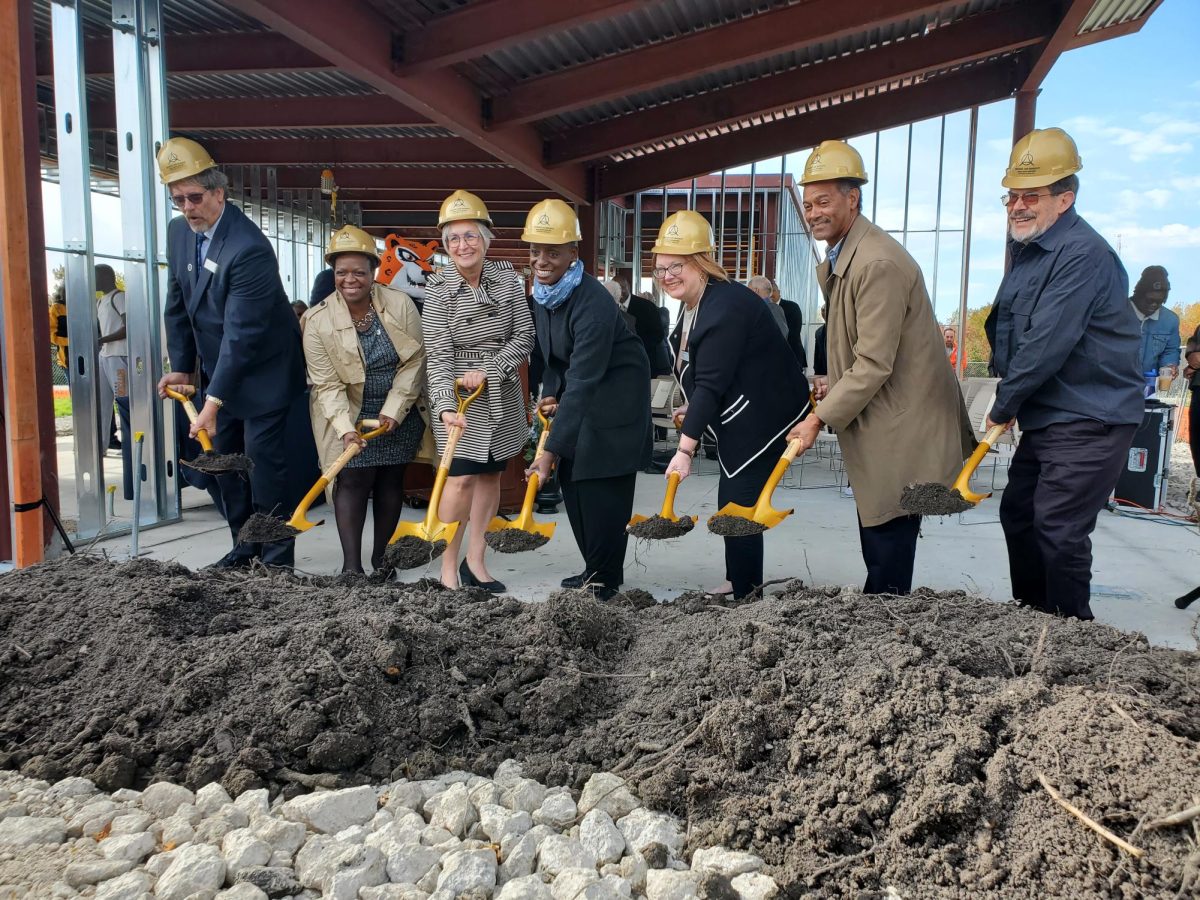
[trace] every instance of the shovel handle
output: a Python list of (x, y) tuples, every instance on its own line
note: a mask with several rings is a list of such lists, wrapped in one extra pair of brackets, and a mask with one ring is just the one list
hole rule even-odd
[(794, 439), (788, 443), (788, 445), (782, 458), (787, 460), (790, 463), (794, 461), (799, 452), (801, 447), (801, 443), (800, 439)]
[(457, 411), (460, 415), (465, 413), (470, 404), (479, 397), (487, 383), (485, 381), (472, 391), (466, 394), (461, 393), (465, 388), (461, 379), (455, 379), (455, 393), (457, 401)]
[(678, 487), (680, 483), (680, 474), (677, 472), (673, 472), (668, 476), (666, 492), (660, 513), (662, 518), (674, 521), (676, 518), (673, 507)]
[[(169, 387), (164, 389), (168, 396), (178, 401), (182, 404), (190, 422), (194, 424), (199, 417), (191, 398), (195, 393), (195, 387), (188, 385), (182, 385), (179, 390)], [(205, 429), (199, 429), (196, 436), (203, 450), (208, 453), (213, 453), (213, 446), (210, 438)]]
[(534, 462), (543, 454), (550, 432), (551, 424), (549, 419), (538, 411), (537, 417), (542, 426), (542, 431), (537, 444), (534, 457)]

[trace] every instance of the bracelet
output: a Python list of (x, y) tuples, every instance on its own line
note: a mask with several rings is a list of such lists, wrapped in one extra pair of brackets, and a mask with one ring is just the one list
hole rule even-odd
[(224, 406), (224, 401), (217, 397), (210, 394), (206, 396), (206, 402), (211, 402), (219, 409)]
[(681, 447), (679, 447), (677, 452), (682, 453), (691, 459), (693, 459), (695, 454), (695, 450), (687, 450)]

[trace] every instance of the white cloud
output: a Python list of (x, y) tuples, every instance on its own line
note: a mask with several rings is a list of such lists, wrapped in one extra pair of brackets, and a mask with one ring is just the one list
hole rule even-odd
[(1154, 262), (1165, 250), (1188, 248), (1200, 248), (1200, 226), (1176, 223), (1155, 227), (1148, 227), (1137, 225), (1102, 225), (1100, 229), (1106, 238), (1126, 261), (1143, 262)]
[[(1108, 120), (1093, 116), (1079, 116), (1066, 121), (1063, 128), (1087, 148), (1081, 137), (1095, 137), (1106, 140), (1114, 146), (1125, 149), (1130, 162), (1142, 162), (1160, 156), (1176, 156), (1191, 153), (1194, 148), (1191, 138), (1200, 137), (1200, 122), (1188, 119), (1173, 118), (1160, 114), (1148, 114), (1142, 117), (1150, 127), (1143, 129), (1137, 129), (1108, 124)], [(1086, 163), (1087, 153), (1080, 151)]]
[(1183, 176), (1172, 179), (1171, 184), (1178, 191), (1185, 192), (1200, 191), (1200, 175), (1193, 175), (1189, 176)]

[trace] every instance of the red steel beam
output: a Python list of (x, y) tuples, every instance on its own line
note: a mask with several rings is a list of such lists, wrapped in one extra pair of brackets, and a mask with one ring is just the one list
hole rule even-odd
[(683, 178), (694, 177), (757, 160), (810, 147), (827, 138), (843, 138), (889, 128), (937, 116), (1011, 96), (1025, 74), (1026, 66), (1010, 58), (980, 65), (918, 84), (839, 104), (791, 118), (706, 139), (616, 164), (600, 170), (597, 200), (629, 194)]
[(228, 0), (228, 5), (265, 23), (268, 27), (328, 60), (346, 73), (361, 80), (430, 119), (449, 128), (478, 147), (569, 200), (585, 203), (588, 185), (585, 168), (578, 165), (549, 170), (543, 162), (543, 139), (532, 127), (515, 128), (494, 134), (484, 127), (481, 115), (482, 101), (475, 87), (452, 70), (442, 70), (437, 77), (403, 76), (394, 72), (393, 43), (396, 37), (374, 9), (363, 0), (342, 0), (331, 20), (329, 4), (323, 0)]
[[(380, 190), (401, 191), (443, 191), (443, 198), (459, 187), (481, 194), (486, 202), (491, 191), (517, 192), (523, 195), (539, 190), (540, 186), (530, 178), (512, 169), (495, 168), (448, 167), (442, 168), (351, 167), (333, 169), (339, 188), (339, 200), (350, 201), (360, 199), (360, 195), (371, 196)], [(289, 190), (315, 189), (320, 186), (321, 165), (306, 167), (277, 167), (277, 188)]]
[[(169, 119), (172, 130), (177, 132), (249, 130), (253, 129), (282, 130), (346, 127), (403, 127), (429, 125), (429, 119), (378, 93), (349, 96), (264, 97), (251, 103), (234, 103), (216, 100), (174, 100), (170, 102)], [(89, 103), (89, 128), (105, 130), (115, 130), (115, 113), (113, 104)]]
[(433, 19), (404, 35), (398, 71), (408, 74), (451, 65), (568, 28), (616, 15), (644, 5), (643, 0), (480, 0)]
[[(261, 72), (278, 73), (329, 70), (336, 68), (330, 61), (279, 34), (268, 32), (214, 34), (183, 34), (167, 35), (164, 39), (164, 51), (169, 74), (214, 74), (228, 72)], [(112, 38), (89, 38), (84, 44), (84, 64), (87, 75), (101, 76), (113, 74)], [(49, 41), (38, 46), (37, 73), (39, 78), (53, 78), (52, 56)]]
[(1057, 26), (1035, 59), (1032, 67), (1024, 82), (1019, 88), (1023, 91), (1032, 91), (1038, 89), (1060, 55), (1071, 47), (1085, 18), (1095, 4), (1095, 0), (1065, 0), (1060, 6), (1061, 13)]
[(860, 2), (831, 2), (805, 3), (779, 8), (725, 24), (523, 82), (507, 94), (493, 98), (491, 125), (497, 129), (517, 125), (764, 58), (797, 47), (828, 41), (937, 10), (950, 4), (925, 0), (864, 0)]
[(224, 165), (324, 166), (351, 165), (398, 165), (413, 164), (450, 165), (494, 162), (484, 150), (457, 138), (363, 138), (355, 139), (300, 140), (296, 139), (235, 139), (207, 140), (202, 143), (214, 159)]
[(591, 159), (722, 124), (748, 119), (790, 106), (800, 106), (834, 96), (1017, 50), (1043, 41), (1054, 21), (1042, 0), (1032, 0), (1018, 7), (992, 11), (935, 29), (928, 36), (909, 39), (807, 67), (762, 78), (572, 130), (549, 144), (547, 155), (551, 164)]

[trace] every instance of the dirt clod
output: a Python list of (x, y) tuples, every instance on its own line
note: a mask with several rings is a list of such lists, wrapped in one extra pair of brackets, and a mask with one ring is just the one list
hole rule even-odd
[(229, 454), (202, 453), (191, 460), (184, 460), (180, 463), (201, 472), (212, 474), (224, 474), (235, 473), (248, 474), (253, 470), (253, 461), (243, 454), (234, 453)]
[(956, 514), (973, 508), (973, 504), (967, 501), (959, 491), (939, 483), (920, 483), (906, 486), (902, 492), (900, 503), (901, 507), (914, 515), (944, 516)]
[(272, 543), (286, 541), (296, 536), (300, 533), (297, 529), (276, 517), (256, 512), (249, 517), (238, 533), (238, 541), (248, 543)]
[(443, 539), (432, 543), (411, 535), (406, 535), (388, 545), (383, 560), (385, 567), (397, 570), (407, 570), (425, 565), (443, 554), (448, 544)]
[[(618, 772), (650, 806), (687, 817), (690, 849), (717, 844), (761, 854), (787, 897), (902, 896), (924, 898), (1171, 898), (1192, 878), (1197, 856), (1189, 828), (1143, 829), (1140, 824), (1189, 807), (1200, 779), (1200, 654), (1149, 647), (1144, 637), (952, 592), (883, 597), (791, 584), (769, 599), (740, 605), (598, 603), (585, 592), (565, 591), (531, 604), (470, 589), (279, 574), (270, 570), (197, 572), (144, 559), (119, 564), (83, 554), (0, 577), (0, 761), (10, 768), (91, 778), (107, 790), (168, 779), (195, 789), (216, 779), (232, 792), (262, 785), (277, 795), (463, 769), (489, 775), (504, 758), (518, 758), (530, 778), (579, 788), (596, 771)], [(1143, 860), (1126, 857), (1056, 805), (1037, 781), (1039, 771), (1082, 811), (1147, 853)], [(726, 896), (725, 884), (712, 882), (705, 895)]]
[(711, 517), (708, 521), (708, 528), (712, 533), (725, 537), (735, 537), (756, 535), (767, 531), (766, 525), (739, 516), (718, 514)]
[(635, 538), (647, 540), (656, 540), (676, 538), (687, 534), (693, 530), (696, 522), (689, 516), (681, 516), (676, 520), (672, 520), (657, 514), (627, 527), (627, 532)]
[(550, 539), (544, 535), (513, 528), (505, 528), (500, 530), (486, 532), (484, 538), (487, 545), (495, 551), (505, 553), (514, 553), (532, 551), (545, 545)]

